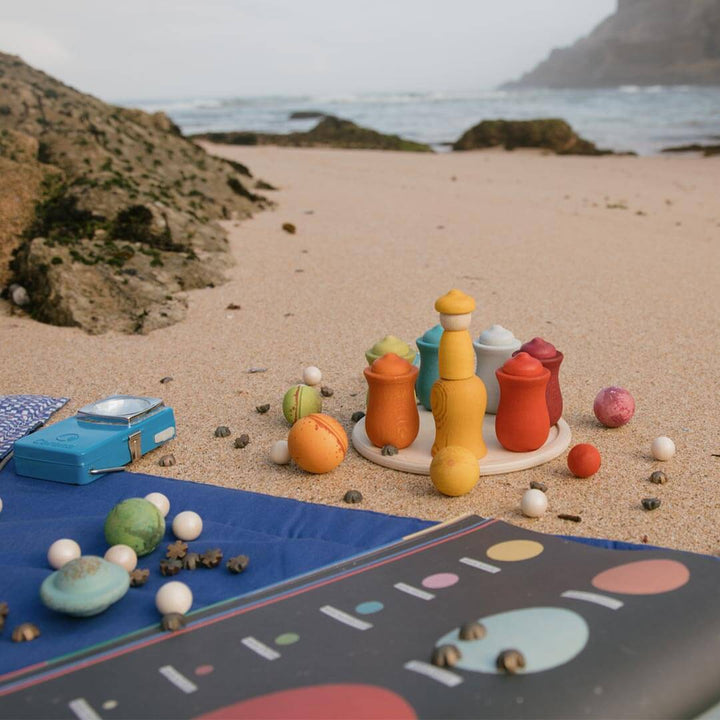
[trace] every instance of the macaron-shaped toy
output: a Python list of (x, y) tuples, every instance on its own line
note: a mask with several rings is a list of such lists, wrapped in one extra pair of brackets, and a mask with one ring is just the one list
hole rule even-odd
[(155, 504), (143, 498), (129, 498), (116, 505), (107, 516), (104, 527), (105, 539), (110, 546), (122, 544), (130, 546), (138, 556), (143, 556), (152, 552), (162, 539), (165, 531), (165, 522), (162, 514)]
[(443, 494), (449, 496), (460, 496), (468, 493), (475, 487), (479, 478), (479, 467), (478, 460), (473, 452), (461, 446), (446, 446), (438, 451), (433, 458), (430, 467), (430, 477), (436, 489)]
[(568, 455), (567, 460), (568, 467), (574, 476), (580, 478), (586, 478), (592, 476), (599, 470), (601, 463), (601, 457), (599, 451), (592, 444), (582, 443), (573, 447)]
[(338, 421), (326, 414), (314, 413), (300, 419), (292, 427), (287, 439), (289, 451), (293, 461), (305, 471), (318, 474), (329, 472), (338, 466), (344, 458), (348, 447), (348, 438), (343, 428)]
[(43, 603), (51, 609), (71, 615), (84, 617), (96, 615), (124, 596), (130, 586), (129, 572), (120, 566), (96, 556), (82, 556), (67, 563), (59, 570), (53, 573), (44, 580), (41, 586), (40, 593)]
[(599, 391), (594, 400), (593, 407), (594, 414), (600, 423), (607, 427), (612, 428), (623, 426), (632, 418), (635, 411), (635, 402), (633, 396), (623, 388), (615, 386), (610, 386)]
[(286, 420), (292, 425), (300, 419), (310, 414), (322, 412), (322, 398), (315, 388), (304, 384), (298, 384), (291, 387), (286, 393), (283, 400), (283, 413)]

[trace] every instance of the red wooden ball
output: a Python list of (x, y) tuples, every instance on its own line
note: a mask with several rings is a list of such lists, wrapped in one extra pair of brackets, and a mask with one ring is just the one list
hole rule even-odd
[(586, 478), (595, 474), (601, 466), (601, 457), (599, 451), (592, 444), (582, 443), (573, 447), (568, 455), (567, 460), (568, 467), (572, 474), (579, 478)]

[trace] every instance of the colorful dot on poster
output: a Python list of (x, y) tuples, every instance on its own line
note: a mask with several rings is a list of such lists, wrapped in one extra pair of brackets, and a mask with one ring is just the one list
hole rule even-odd
[(361, 603), (360, 603), (355, 607), (355, 611), (359, 614), (364, 615), (373, 614), (380, 611), (384, 608), (384, 604), (379, 601), (366, 601)]
[(300, 640), (300, 636), (296, 633), (288, 632), (280, 635), (275, 638), (275, 645), (285, 646), (293, 644)]
[(115, 709), (118, 705), (118, 702), (115, 700), (108, 700), (104, 702), (103, 701), (102, 708), (104, 710), (111, 710)]
[(438, 573), (426, 577), (422, 581), (422, 585), (427, 588), (434, 589), (440, 589), (449, 587), (456, 584), (459, 580), (459, 576), (453, 573)]
[(611, 568), (596, 575), (591, 581), (593, 586), (598, 589), (621, 594), (642, 595), (660, 594), (678, 589), (687, 583), (690, 577), (690, 573), (687, 567), (678, 561), (666, 559), (652, 559), (632, 562)]
[(512, 540), (495, 544), (488, 549), (486, 553), (488, 557), (494, 560), (507, 562), (522, 561), (534, 558), (542, 553), (544, 549), (543, 545), (537, 541), (521, 540)]
[(210, 674), (214, 671), (214, 666), (210, 664), (204, 664), (197, 667), (194, 672), (196, 676), (206, 676)]

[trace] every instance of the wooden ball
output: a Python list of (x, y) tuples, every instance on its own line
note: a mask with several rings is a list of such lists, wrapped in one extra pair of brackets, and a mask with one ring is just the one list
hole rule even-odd
[(568, 467), (574, 476), (580, 478), (586, 478), (595, 474), (601, 466), (601, 457), (599, 451), (592, 444), (582, 443), (573, 447), (568, 455), (567, 460)]
[(453, 496), (463, 495), (471, 491), (477, 483), (479, 478), (479, 464), (475, 454), (466, 448), (459, 446), (447, 446), (437, 452), (430, 465), (430, 477), (436, 489), (444, 495)]
[(57, 570), (64, 566), (67, 562), (81, 557), (81, 549), (78, 543), (72, 539), (64, 538), (54, 541), (48, 550), (47, 557), (49, 565)]
[(177, 581), (171, 581), (164, 584), (157, 592), (155, 598), (155, 603), (157, 608), (161, 615), (166, 615), (170, 613), (178, 613), (183, 615), (189, 611), (192, 605), (193, 597), (191, 589), (184, 583)]
[(203, 527), (203, 521), (199, 514), (193, 511), (184, 511), (176, 515), (172, 523), (172, 529), (175, 536), (181, 540), (186, 541), (191, 541), (197, 539), (201, 534)]
[(342, 461), (348, 448), (348, 438), (340, 423), (329, 415), (319, 413), (315, 413), (302, 418), (295, 423), (289, 433), (287, 442), (291, 457), (295, 463), (305, 471), (318, 474), (329, 472), (338, 466)]
[(110, 547), (104, 555), (104, 559), (122, 567), (130, 573), (136, 568), (138, 560), (136, 552), (130, 546), (122, 544), (118, 544)]

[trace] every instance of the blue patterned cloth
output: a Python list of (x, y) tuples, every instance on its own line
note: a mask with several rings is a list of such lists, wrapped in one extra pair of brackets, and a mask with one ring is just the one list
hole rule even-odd
[(68, 398), (56, 398), (39, 395), (6, 395), (0, 397), (0, 461), (11, 452), (15, 441), (43, 425), (47, 419), (68, 402)]

